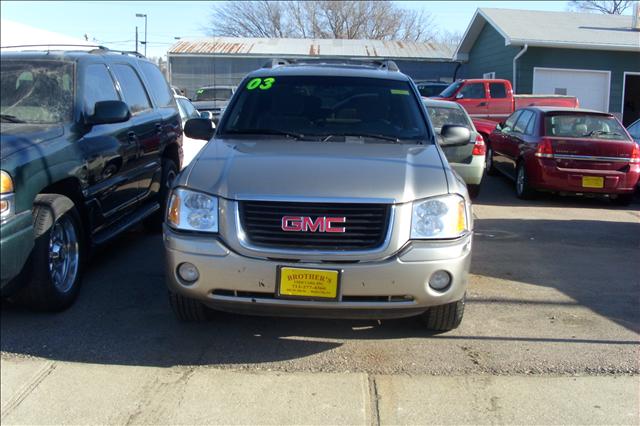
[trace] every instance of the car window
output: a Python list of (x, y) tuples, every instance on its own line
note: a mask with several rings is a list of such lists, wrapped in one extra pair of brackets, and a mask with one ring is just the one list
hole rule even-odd
[(427, 106), (427, 110), (434, 127), (440, 129), (446, 124), (461, 125), (471, 129), (471, 125), (467, 116), (462, 109), (455, 107), (431, 107)]
[(481, 99), (485, 98), (485, 91), (483, 83), (471, 83), (473, 84), (468, 84), (464, 86), (460, 92), (464, 97), (464, 99)]
[(418, 98), (407, 81), (349, 77), (319, 76), (282, 76), (253, 78), (243, 83), (226, 113), (219, 134), (241, 134), (261, 130), (265, 133), (285, 132), (320, 138), (368, 134), (401, 139), (422, 140), (429, 139), (426, 124)]
[(638, 139), (640, 138), (640, 121), (637, 121), (633, 124), (627, 129), (633, 138)]
[(85, 72), (83, 92), (84, 98), (84, 110), (88, 117), (93, 115), (96, 102), (114, 100), (121, 100), (117, 92), (111, 75), (104, 64), (92, 64), (87, 66)]
[(178, 99), (178, 102), (184, 111), (186, 117), (189, 118), (199, 118), (199, 114), (195, 107), (186, 99)]
[(152, 108), (149, 98), (139, 77), (136, 72), (131, 66), (124, 64), (115, 64), (112, 68), (119, 82), (125, 102), (128, 104), (132, 114), (135, 114)]
[(148, 83), (159, 106), (164, 107), (173, 106), (173, 100), (174, 98), (171, 90), (165, 78), (157, 67), (157, 66), (149, 62), (141, 61), (140, 64), (140, 68)]
[(628, 139), (621, 124), (612, 116), (587, 113), (552, 113), (545, 116), (545, 136), (601, 139), (628, 140)]
[(505, 85), (504, 83), (489, 83), (489, 89), (491, 98), (505, 98), (507, 97)]
[(519, 117), (514, 127), (514, 132), (521, 133), (525, 133), (525, 131), (530, 121), (534, 114), (533, 112), (528, 110), (524, 110)]
[(442, 91), (440, 94), (441, 97), (449, 98), (450, 97), (455, 93), (462, 84), (462, 82), (454, 82)]
[(513, 128), (516, 121), (520, 115), (522, 111), (516, 111), (509, 117), (506, 119), (504, 127), (503, 125), (502, 131), (507, 132), (511, 131)]
[(536, 116), (535, 113), (531, 119), (530, 119), (525, 131), (525, 134), (530, 135), (534, 135), (535, 131)]
[(218, 100), (225, 101), (230, 99), (233, 93), (232, 88), (201, 88), (196, 91), (195, 101), (213, 101)]
[(42, 60), (3, 59), (0, 63), (1, 68), (0, 75), (1, 94), (0, 99), (0, 112), (4, 116), (3, 121), (7, 121), (35, 123), (55, 123), (68, 122), (72, 120), (75, 87), (74, 72), (74, 64), (68, 61)]
[(436, 96), (441, 93), (444, 88), (446, 88), (447, 87), (442, 85), (436, 84), (418, 84), (417, 87), (421, 95), (421, 96), (428, 97)]

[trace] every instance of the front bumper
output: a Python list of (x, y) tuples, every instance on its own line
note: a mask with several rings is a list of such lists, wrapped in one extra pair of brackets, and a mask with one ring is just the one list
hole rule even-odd
[[(167, 261), (167, 284), (170, 290), (190, 298), (196, 299), (213, 308), (226, 311), (266, 315), (352, 318), (396, 318), (420, 314), (430, 307), (460, 300), (466, 291), (471, 256), (472, 234), (453, 241), (427, 242), (409, 242), (395, 255), (385, 260), (344, 263), (318, 260), (292, 261), (245, 257), (232, 251), (223, 242), (212, 236), (189, 235), (175, 232), (165, 226), (164, 239)], [(338, 301), (285, 300), (276, 298), (276, 273), (278, 265), (299, 268), (332, 269), (341, 271)], [(447, 270), (452, 278), (452, 283), (444, 292), (435, 291), (428, 286), (429, 279), (436, 270)], [(176, 269), (182, 262), (190, 262), (198, 268), (201, 277), (193, 284), (187, 284), (177, 276)]]
[(34, 245), (33, 233), (32, 216), (31, 211), (26, 211), (15, 216), (0, 225), (0, 290), (4, 293), (9, 290), (8, 285), (22, 270)]

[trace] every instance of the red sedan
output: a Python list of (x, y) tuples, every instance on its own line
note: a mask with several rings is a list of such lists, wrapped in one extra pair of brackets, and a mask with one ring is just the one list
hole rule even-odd
[(627, 205), (632, 201), (634, 189), (640, 177), (640, 149), (617, 119), (611, 114), (581, 109), (546, 107), (530, 107), (516, 111), (504, 122), (499, 124), (488, 138), (486, 169), (489, 174), (500, 172), (515, 180), (516, 193), (519, 198), (530, 198), (538, 190), (581, 195), (592, 194), (608, 195), (617, 204)]

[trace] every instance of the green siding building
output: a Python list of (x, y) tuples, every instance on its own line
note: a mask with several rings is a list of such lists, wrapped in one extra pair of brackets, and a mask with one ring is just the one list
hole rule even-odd
[(640, 117), (640, 30), (637, 23), (631, 16), (621, 16), (566, 12), (548, 12), (502, 9), (478, 9), (471, 22), (455, 54), (455, 59), (463, 63), (464, 76), (468, 78), (499, 78), (511, 80), (517, 94), (565, 94), (577, 96), (582, 107), (612, 112), (628, 124)]

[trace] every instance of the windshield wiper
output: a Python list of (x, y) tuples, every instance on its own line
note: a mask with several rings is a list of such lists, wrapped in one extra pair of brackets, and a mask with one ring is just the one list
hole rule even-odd
[(243, 135), (241, 134), (250, 135), (279, 135), (288, 137), (296, 140), (300, 140), (306, 137), (302, 134), (293, 132), (284, 131), (273, 129), (232, 129), (224, 132), (228, 134)]
[(25, 121), (18, 118), (12, 115), (6, 114), (0, 114), (0, 118), (3, 122), (18, 123), (25, 123)]
[(339, 134), (332, 134), (324, 136), (323, 142), (329, 141), (331, 139), (335, 137), (356, 137), (369, 138), (389, 141), (395, 143), (400, 143), (400, 139), (395, 137), (387, 136), (381, 134), (359, 133), (341, 133)]
[(606, 135), (623, 136), (623, 135), (617, 132), (606, 131), (602, 130), (594, 130), (585, 135), (587, 137), (589, 137), (599, 135)]

